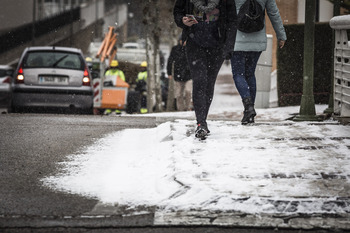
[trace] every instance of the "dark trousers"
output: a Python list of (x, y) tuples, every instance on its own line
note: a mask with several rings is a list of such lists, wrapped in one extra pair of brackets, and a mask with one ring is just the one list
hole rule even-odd
[(189, 39), (186, 45), (186, 49), (188, 62), (193, 82), (193, 91), (192, 95), (194, 108), (197, 121), (197, 124), (206, 124), (206, 120), (213, 97), (214, 93), (214, 88), (218, 73), (224, 61), (222, 49), (218, 48), (205, 48), (201, 47), (194, 42)]
[(262, 52), (248, 51), (235, 51), (231, 59), (231, 63), (234, 82), (237, 89), (242, 99), (249, 97), (251, 97), (253, 104), (255, 101), (257, 87), (256, 89), (256, 79), (255, 72), (259, 58)]
[(147, 95), (143, 94), (141, 94), (141, 108), (147, 108)]

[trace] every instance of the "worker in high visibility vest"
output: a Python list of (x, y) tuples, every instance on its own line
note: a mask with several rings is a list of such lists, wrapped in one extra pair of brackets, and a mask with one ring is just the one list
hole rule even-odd
[(138, 74), (136, 81), (136, 90), (140, 92), (141, 96), (141, 105), (140, 112), (142, 113), (146, 113), (148, 112), (147, 105), (147, 62), (145, 61), (141, 63), (141, 70)]
[[(111, 63), (110, 68), (111, 69), (109, 69), (105, 72), (105, 76), (116, 76), (120, 78), (121, 80), (125, 81), (125, 76), (123, 71), (119, 69), (119, 62), (117, 60), (113, 60)], [(113, 84), (116, 85), (116, 83)]]
[[(104, 86), (116, 86), (117, 84), (117, 77), (118, 77), (125, 82), (125, 76), (123, 71), (118, 68), (119, 66), (119, 62), (116, 60), (112, 60), (112, 61), (110, 65), (110, 69), (109, 69), (105, 72), (105, 76), (106, 78), (104, 81)], [(112, 110), (110, 109), (106, 109), (104, 113), (108, 115), (112, 113)], [(121, 112), (118, 108), (113, 111), (117, 114), (121, 114)]]

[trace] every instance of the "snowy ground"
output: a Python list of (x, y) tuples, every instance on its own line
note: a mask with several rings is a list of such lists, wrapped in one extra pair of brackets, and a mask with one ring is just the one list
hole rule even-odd
[[(172, 116), (179, 120), (164, 123), (153, 129), (129, 129), (114, 133), (96, 142), (93, 146), (69, 157), (58, 174), (43, 179), (44, 184), (54, 189), (98, 199), (100, 203), (107, 205), (126, 205), (131, 208), (139, 206), (154, 206), (163, 211), (207, 210), (212, 211), (230, 211), (254, 214), (267, 213), (332, 213), (345, 214), (350, 213), (349, 192), (350, 194), (350, 147), (349, 126), (340, 125), (334, 121), (319, 123), (302, 122), (298, 123), (284, 120), (299, 111), (299, 107), (258, 109), (257, 125), (251, 126), (242, 126), (239, 121), (241, 117), (242, 105), (239, 96), (226, 93), (230, 91), (235, 92), (231, 85), (223, 84), (217, 86), (208, 126), (212, 133), (205, 142), (194, 138), (194, 112), (161, 113), (148, 115), (160, 117)], [(327, 106), (319, 105), (315, 107), (318, 113), (322, 113)]]

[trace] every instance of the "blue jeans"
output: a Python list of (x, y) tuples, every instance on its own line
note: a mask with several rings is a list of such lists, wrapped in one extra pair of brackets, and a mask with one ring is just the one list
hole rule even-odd
[(262, 52), (261, 51), (257, 52), (253, 51), (235, 51), (231, 59), (231, 63), (233, 78), (237, 89), (242, 99), (249, 97), (251, 97), (252, 101), (255, 102), (256, 92), (256, 83), (255, 70), (260, 56)]

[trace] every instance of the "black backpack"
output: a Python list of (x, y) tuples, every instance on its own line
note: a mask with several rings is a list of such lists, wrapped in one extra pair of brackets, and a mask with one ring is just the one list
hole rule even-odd
[(263, 10), (262, 6), (255, 0), (247, 0), (241, 7), (239, 10), (238, 15), (238, 30), (242, 32), (249, 33), (256, 32), (262, 30), (264, 27), (265, 10)]

